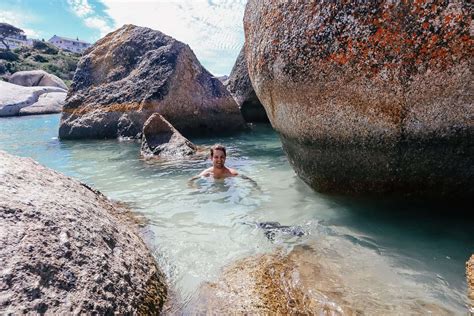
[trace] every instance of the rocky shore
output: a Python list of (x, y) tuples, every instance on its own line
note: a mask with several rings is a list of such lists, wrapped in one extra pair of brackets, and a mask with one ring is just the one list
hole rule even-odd
[(20, 313), (37, 314), (158, 314), (166, 297), (167, 290), (164, 279), (149, 251), (125, 215), (128, 210), (110, 201), (103, 195), (84, 184), (42, 166), (30, 159), (15, 157), (0, 151), (0, 260), (3, 264), (0, 279), (0, 314)]

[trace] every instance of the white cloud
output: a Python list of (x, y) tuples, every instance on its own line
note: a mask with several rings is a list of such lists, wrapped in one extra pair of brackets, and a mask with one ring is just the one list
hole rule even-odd
[(17, 27), (23, 30), (25, 34), (29, 37), (38, 38), (42, 35), (38, 31), (25, 27), (28, 23), (30, 21), (34, 20), (35, 18), (29, 15), (25, 15), (24, 13), (15, 12), (15, 11), (2, 10), (0, 13), (0, 22), (8, 23)]
[(113, 28), (108, 24), (106, 20), (97, 16), (94, 16), (90, 17), (85, 17), (84, 21), (87, 27), (98, 29), (100, 32), (101, 37), (105, 36), (109, 32), (113, 31)]
[(106, 12), (114, 21), (118, 28), (126, 23), (149, 27), (171, 36), (189, 45), (193, 50), (203, 65), (216, 75), (227, 74), (229, 73), (244, 41), (242, 20), (246, 0), (223, 0), (219, 1), (203, 0), (142, 0), (131, 2), (120, 0), (102, 0), (103, 4), (107, 7)]
[(94, 11), (90, 5), (87, 0), (68, 0), (68, 3), (75, 14), (80, 17), (84, 17), (86, 16), (94, 13)]
[(89, 3), (88, 0), (67, 0), (68, 3), (73, 13), (79, 17), (83, 19), (84, 23), (87, 27), (99, 30), (101, 38), (105, 35), (110, 32), (114, 29), (105, 18), (97, 14), (94, 9)]
[(22, 28), (24, 32), (27, 37), (34, 38), (38, 38), (40, 37), (40, 33), (37, 31), (32, 29), (26, 28)]

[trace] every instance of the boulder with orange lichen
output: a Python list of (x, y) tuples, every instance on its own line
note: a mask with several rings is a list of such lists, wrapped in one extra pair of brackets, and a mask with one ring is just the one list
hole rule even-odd
[(473, 71), (474, 41), (472, 33), (473, 6), (464, 1), (420, 1), (410, 2), (366, 1), (335, 2), (250, 0), (247, 4), (244, 19), (247, 65), (252, 84), (269, 117), (272, 126), (280, 133), (284, 148), (299, 176), (318, 191), (358, 195), (373, 194), (411, 195), (446, 198), (474, 196), (474, 171), (472, 160), (474, 153), (474, 80)]
[(90, 48), (80, 60), (62, 115), (59, 131), (59, 136), (63, 139), (94, 138), (140, 137), (144, 122), (154, 113), (161, 113), (182, 133), (188, 135), (235, 131), (243, 127), (244, 121), (235, 102), (220, 81), (212, 76), (199, 62), (190, 47), (160, 32), (148, 28), (126, 25), (107, 35)]

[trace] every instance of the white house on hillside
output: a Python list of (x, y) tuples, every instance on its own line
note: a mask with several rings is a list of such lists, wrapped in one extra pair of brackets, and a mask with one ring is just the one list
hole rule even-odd
[(48, 42), (59, 48), (64, 50), (68, 50), (77, 53), (81, 53), (87, 48), (91, 46), (91, 44), (77, 39), (76, 40), (64, 37), (62, 37), (54, 35), (51, 39), (48, 40)]

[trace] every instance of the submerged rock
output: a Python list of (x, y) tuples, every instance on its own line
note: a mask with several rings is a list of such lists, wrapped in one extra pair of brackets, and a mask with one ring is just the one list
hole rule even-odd
[(228, 89), (239, 106), (242, 114), (246, 122), (269, 122), (268, 117), (263, 106), (259, 100), (252, 86), (247, 69), (247, 63), (245, 57), (245, 45), (241, 50), (229, 77), (225, 84)]
[(68, 99), (64, 107), (59, 130), (59, 136), (64, 139), (93, 138), (140, 137), (145, 121), (154, 113), (160, 113), (177, 129), (185, 135), (235, 131), (243, 127), (244, 122), (237, 106), (229, 93), (218, 79), (214, 77), (201, 65), (192, 51), (188, 46), (160, 32), (148, 28), (126, 25), (96, 42), (81, 59), (75, 74)]
[(141, 152), (142, 156), (149, 157), (157, 156), (167, 158), (180, 158), (193, 155), (196, 151), (197, 147), (187, 139), (180, 134), (164, 117), (159, 114), (155, 113), (145, 122), (143, 129)]
[(291, 163), (301, 178), (318, 191), (347, 193), (356, 195), (376, 194), (414, 195), (439, 198), (474, 197), (474, 168), (471, 160), (474, 155), (473, 56), (474, 39), (471, 35), (473, 7), (466, 2), (370, 2), (350, 1), (346, 3), (251, 0), (247, 4), (244, 19), (247, 64), (250, 77), (257, 95), (265, 108), (273, 127), (280, 133), (283, 145)]
[(113, 203), (100, 193), (77, 181), (42, 166), (30, 159), (15, 157), (0, 151), (0, 259), (2, 272), (0, 276), (0, 314), (154, 314), (159, 313), (166, 295), (164, 278), (144, 243), (125, 219), (124, 209)]
[(0, 82), (0, 117), (10, 116), (53, 113), (57, 113), (61, 112), (62, 106), (66, 97), (66, 92), (64, 89), (56, 87), (25, 87), (1, 81)]
[(50, 74), (43, 70), (32, 70), (30, 71), (21, 71), (17, 72), (10, 76), (8, 81), (13, 84), (29, 87), (34, 86), (49, 86), (58, 87), (68, 91), (66, 84), (58, 77), (52, 74)]

